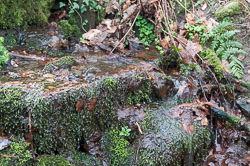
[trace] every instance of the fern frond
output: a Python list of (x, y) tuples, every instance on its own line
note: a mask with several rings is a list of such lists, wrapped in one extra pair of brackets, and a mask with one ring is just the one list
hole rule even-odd
[(222, 60), (229, 60), (233, 55), (242, 54), (246, 54), (248, 53), (244, 51), (244, 50), (236, 48), (234, 48), (230, 47), (232, 48), (227, 48), (223, 54), (222, 56)]
[(227, 41), (221, 45), (225, 48), (228, 48), (233, 47), (238, 48), (242, 48), (243, 46), (240, 42), (236, 41), (228, 40), (230, 41)]
[(221, 23), (216, 26), (213, 30), (213, 32), (217, 33), (221, 33), (225, 31), (226, 30), (228, 30), (231, 26), (232, 28), (232, 23), (227, 21), (225, 21)]
[(217, 40), (213, 40), (211, 43), (211, 49), (215, 51), (215, 50), (218, 46), (219, 42)]
[(222, 56), (225, 50), (225, 47), (224, 46), (220, 46), (216, 51), (216, 55), (219, 57), (223, 57)]
[(229, 70), (233, 75), (239, 79), (240, 78), (241, 78), (244, 73), (243, 71), (244, 67), (244, 66), (241, 61), (239, 61), (237, 57), (233, 56), (231, 59), (231, 61), (229, 65)]
[(232, 31), (228, 31), (222, 34), (218, 37), (220, 41), (221, 40), (227, 40), (235, 36), (236, 34), (237, 33), (241, 31), (238, 30), (230, 30)]

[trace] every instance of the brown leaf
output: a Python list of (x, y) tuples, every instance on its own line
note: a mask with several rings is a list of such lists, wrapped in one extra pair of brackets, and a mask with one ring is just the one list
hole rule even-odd
[(169, 45), (171, 40), (169, 36), (166, 37), (162, 40), (160, 42), (161, 46), (165, 49), (167, 50), (169, 47)]
[(189, 125), (183, 124), (183, 128), (187, 133), (192, 134), (194, 131), (194, 129), (192, 125)]
[(81, 111), (84, 107), (84, 103), (82, 98), (78, 100), (76, 104), (76, 110), (79, 114)]
[(90, 100), (87, 105), (88, 109), (93, 112), (96, 106), (97, 98), (93, 98), (95, 99)]
[(208, 126), (208, 121), (206, 117), (203, 117), (201, 121), (201, 124), (204, 126)]
[(188, 13), (187, 15), (186, 13), (186, 20), (189, 25), (194, 25), (196, 21), (195, 20), (193, 16), (193, 15)]

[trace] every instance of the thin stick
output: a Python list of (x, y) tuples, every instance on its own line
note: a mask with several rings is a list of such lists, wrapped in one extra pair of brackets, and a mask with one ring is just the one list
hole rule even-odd
[(136, 16), (131, 26), (127, 32), (119, 42), (119, 43), (116, 44), (116, 45), (110, 53), (111, 55), (114, 51), (119, 45), (126, 37), (132, 29), (141, 11), (140, 9)]

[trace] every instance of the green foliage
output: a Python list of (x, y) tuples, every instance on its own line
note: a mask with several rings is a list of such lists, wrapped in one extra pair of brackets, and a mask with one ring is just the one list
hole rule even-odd
[(200, 44), (204, 45), (205, 44), (209, 37), (209, 33), (206, 33), (207, 27), (204, 25), (201, 24), (203, 23), (198, 20), (195, 25), (191, 25), (191, 26), (187, 23), (186, 22), (185, 27), (189, 33), (188, 32), (188, 36), (187, 34), (188, 39), (192, 40), (194, 39), (194, 35), (197, 34), (198, 34), (200, 40)]
[(131, 129), (128, 128), (128, 126), (124, 126), (126, 127), (122, 127), (122, 130), (119, 135), (122, 136), (129, 136), (130, 134)]
[(141, 40), (142, 41), (144, 46), (148, 47), (155, 41), (156, 37), (155, 33), (154, 35), (154, 30), (155, 28), (153, 24), (149, 22), (146, 18), (144, 18), (140, 15), (139, 15), (136, 22), (136, 25), (139, 29), (138, 28), (139, 32), (139, 40)]
[(213, 29), (210, 38), (211, 42), (210, 43), (210, 47), (216, 54), (221, 60), (225, 60), (229, 62), (229, 70), (235, 77), (240, 78), (242, 77), (244, 67), (242, 63), (236, 56), (239, 54), (248, 54), (243, 50), (242, 49), (242, 45), (239, 41), (235, 41), (236, 35), (239, 31), (237, 30), (233, 30), (232, 27), (232, 23), (228, 22), (223, 22)]
[(107, 140), (109, 143), (108, 150), (110, 154), (111, 155), (107, 157), (111, 160), (109, 161), (112, 166), (122, 165), (126, 165), (128, 162), (128, 158), (131, 154), (129, 152), (128, 147), (130, 143), (122, 136), (120, 136), (120, 132), (117, 128), (116, 130), (114, 127), (108, 132), (108, 140)]
[(27, 149), (29, 145), (29, 144), (20, 140), (18, 140), (12, 139), (12, 144), (11, 142), (10, 147), (5, 155), (8, 156), (13, 156), (11, 157), (5, 157), (0, 155), (0, 165), (3, 166), (7, 166), (12, 165), (19, 166), (28, 165), (28, 164), (31, 160), (32, 159), (31, 152), (28, 150)]
[(72, 36), (74, 31), (74, 27), (71, 25), (70, 25), (68, 20), (61, 20), (58, 25), (58, 31), (63, 34), (66, 39), (68, 39)]
[(223, 70), (220, 59), (218, 57), (214, 51), (210, 49), (207, 49), (207, 50), (200, 53), (201, 57), (208, 62), (209, 62), (209, 63), (213, 68), (219, 79), (222, 79), (223, 77), (223, 72), (222, 72)]
[(188, 76), (191, 70), (192, 71), (198, 71), (199, 70), (199, 66), (198, 65), (194, 63), (189, 63), (191, 64), (182, 64), (178, 65), (180, 66), (180, 74), (185, 74), (183, 75)]
[(67, 159), (59, 155), (55, 155), (57, 156), (44, 156), (37, 160), (40, 161), (36, 163), (35, 166), (73, 166)]
[[(75, 0), (69, 0), (69, 5), (68, 3), (69, 9), (70, 9), (69, 14), (82, 14), (88, 11), (92, 11), (96, 12), (98, 17), (97, 20), (99, 23), (104, 18), (103, 14), (105, 10), (105, 8), (98, 4), (99, 3), (95, 0), (84, 0), (80, 2), (81, 1)], [(82, 23), (81, 21), (82, 26), (83, 26), (87, 25), (88, 21), (87, 19), (82, 19)], [(60, 3), (60, 7), (65, 7), (66, 5), (65, 3), (61, 2)]]
[(0, 37), (0, 71), (2, 69), (2, 65), (6, 63), (9, 59), (9, 54), (7, 49), (3, 46), (4, 38), (2, 37)]
[(0, 1), (0, 28), (6, 29), (9, 28), (16, 28), (19, 26), (25, 26), (33, 24), (41, 24), (46, 23), (48, 18), (50, 15), (50, 8), (52, 7), (54, 0), (4, 0)]

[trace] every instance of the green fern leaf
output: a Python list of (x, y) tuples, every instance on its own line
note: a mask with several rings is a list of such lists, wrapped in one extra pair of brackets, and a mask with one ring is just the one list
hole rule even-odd
[(233, 55), (242, 54), (247, 54), (244, 50), (236, 48), (234, 48), (230, 47), (232, 48), (227, 48), (227, 51), (226, 49), (222, 56), (222, 60), (229, 60)]
[(226, 42), (222, 44), (224, 48), (228, 48), (233, 47), (238, 48), (242, 48), (243, 46), (240, 42), (236, 41), (234, 41), (228, 40), (230, 41), (226, 41)]

